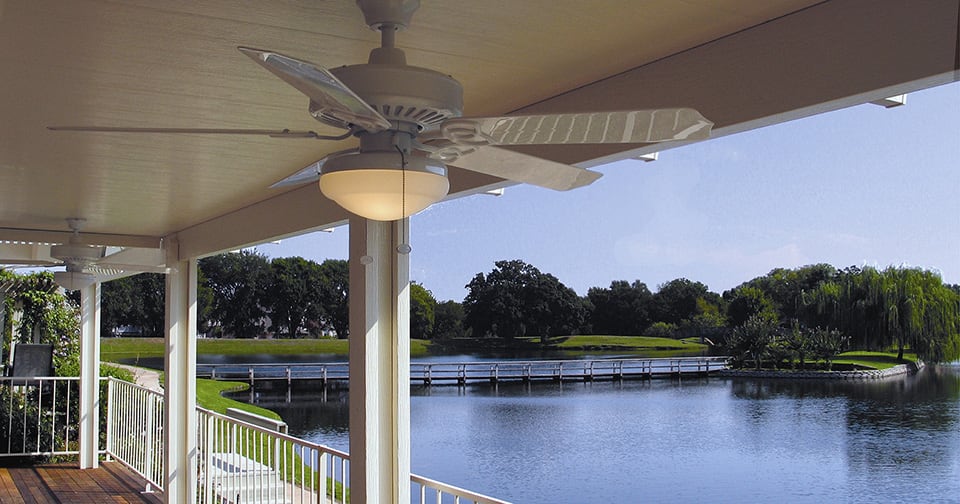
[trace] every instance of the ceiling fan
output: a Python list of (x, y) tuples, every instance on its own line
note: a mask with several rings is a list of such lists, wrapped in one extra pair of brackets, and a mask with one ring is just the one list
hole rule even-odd
[(103, 282), (142, 272), (167, 273), (168, 269), (164, 266), (165, 260), (161, 249), (130, 247), (111, 247), (87, 244), (81, 235), (81, 231), (86, 221), (80, 218), (68, 218), (67, 223), (73, 234), (67, 243), (48, 245), (49, 249), (36, 254), (32, 258), (15, 260), (18, 265), (47, 267), (56, 266), (65, 266), (65, 271), (54, 271), (54, 280), (69, 291), (86, 287), (96, 282)]
[(311, 131), (164, 128), (50, 127), (55, 130), (148, 133), (250, 134), (284, 138), (345, 139), (354, 136), (360, 140), (359, 148), (335, 152), (271, 186), (278, 187), (301, 184), (317, 180), (323, 193), (351, 212), (375, 220), (394, 220), (416, 213), (446, 196), (449, 186), (446, 176), (446, 165), (557, 190), (566, 190), (588, 185), (602, 174), (499, 147), (536, 144), (644, 143), (708, 139), (713, 123), (691, 108), (582, 112), (555, 114), (489, 117), (461, 117), (463, 105), (461, 84), (442, 72), (407, 65), (404, 52), (395, 45), (396, 33), (409, 25), (420, 0), (356, 0), (369, 26), (381, 33), (381, 46), (372, 50), (367, 63), (328, 69), (269, 50), (239, 47), (241, 52), (309, 98), (309, 114), (322, 123), (346, 130), (341, 136), (324, 136)]

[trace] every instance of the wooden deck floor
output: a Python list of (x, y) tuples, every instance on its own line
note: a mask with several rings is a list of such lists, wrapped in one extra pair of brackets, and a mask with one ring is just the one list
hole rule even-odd
[(115, 462), (101, 462), (100, 468), (81, 470), (74, 463), (19, 467), (0, 467), (0, 504), (44, 504), (51, 503), (74, 504), (145, 503), (163, 503), (160, 494), (143, 493), (146, 485), (141, 478)]

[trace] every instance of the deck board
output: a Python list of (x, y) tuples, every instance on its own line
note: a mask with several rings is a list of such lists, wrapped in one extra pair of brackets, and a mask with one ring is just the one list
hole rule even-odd
[(146, 485), (142, 479), (116, 462), (102, 462), (99, 468), (82, 470), (74, 463), (19, 467), (0, 467), (0, 502), (7, 504), (29, 504), (68, 503), (72, 504), (139, 503), (162, 503), (160, 494), (144, 493)]

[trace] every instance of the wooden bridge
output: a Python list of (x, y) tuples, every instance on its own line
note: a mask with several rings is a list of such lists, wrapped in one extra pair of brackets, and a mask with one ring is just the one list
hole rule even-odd
[[(410, 375), (411, 383), (434, 384), (446, 383), (465, 384), (473, 382), (534, 381), (578, 381), (644, 379), (659, 377), (675, 377), (704, 375), (727, 368), (728, 357), (680, 357), (676, 358), (637, 358), (582, 360), (481, 361), (440, 363), (428, 362), (411, 363)], [(289, 385), (301, 381), (318, 381), (324, 386), (333, 382), (347, 382), (349, 377), (348, 363), (343, 362), (331, 363), (215, 364), (197, 364), (197, 377), (220, 380), (245, 381), (253, 385), (259, 382), (285, 382)]]

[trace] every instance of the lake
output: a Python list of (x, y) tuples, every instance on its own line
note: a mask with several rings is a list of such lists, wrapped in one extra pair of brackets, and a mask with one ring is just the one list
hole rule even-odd
[[(928, 366), (915, 376), (863, 382), (765, 380), (729, 378), (578, 383), (549, 383), (413, 387), (411, 401), (412, 472), (518, 503), (669, 502), (960, 502), (960, 366)], [(290, 434), (348, 451), (347, 391), (330, 389), (326, 394), (293, 390), (287, 403), (285, 393), (255, 393), (255, 402), (278, 412), (289, 423)]]

